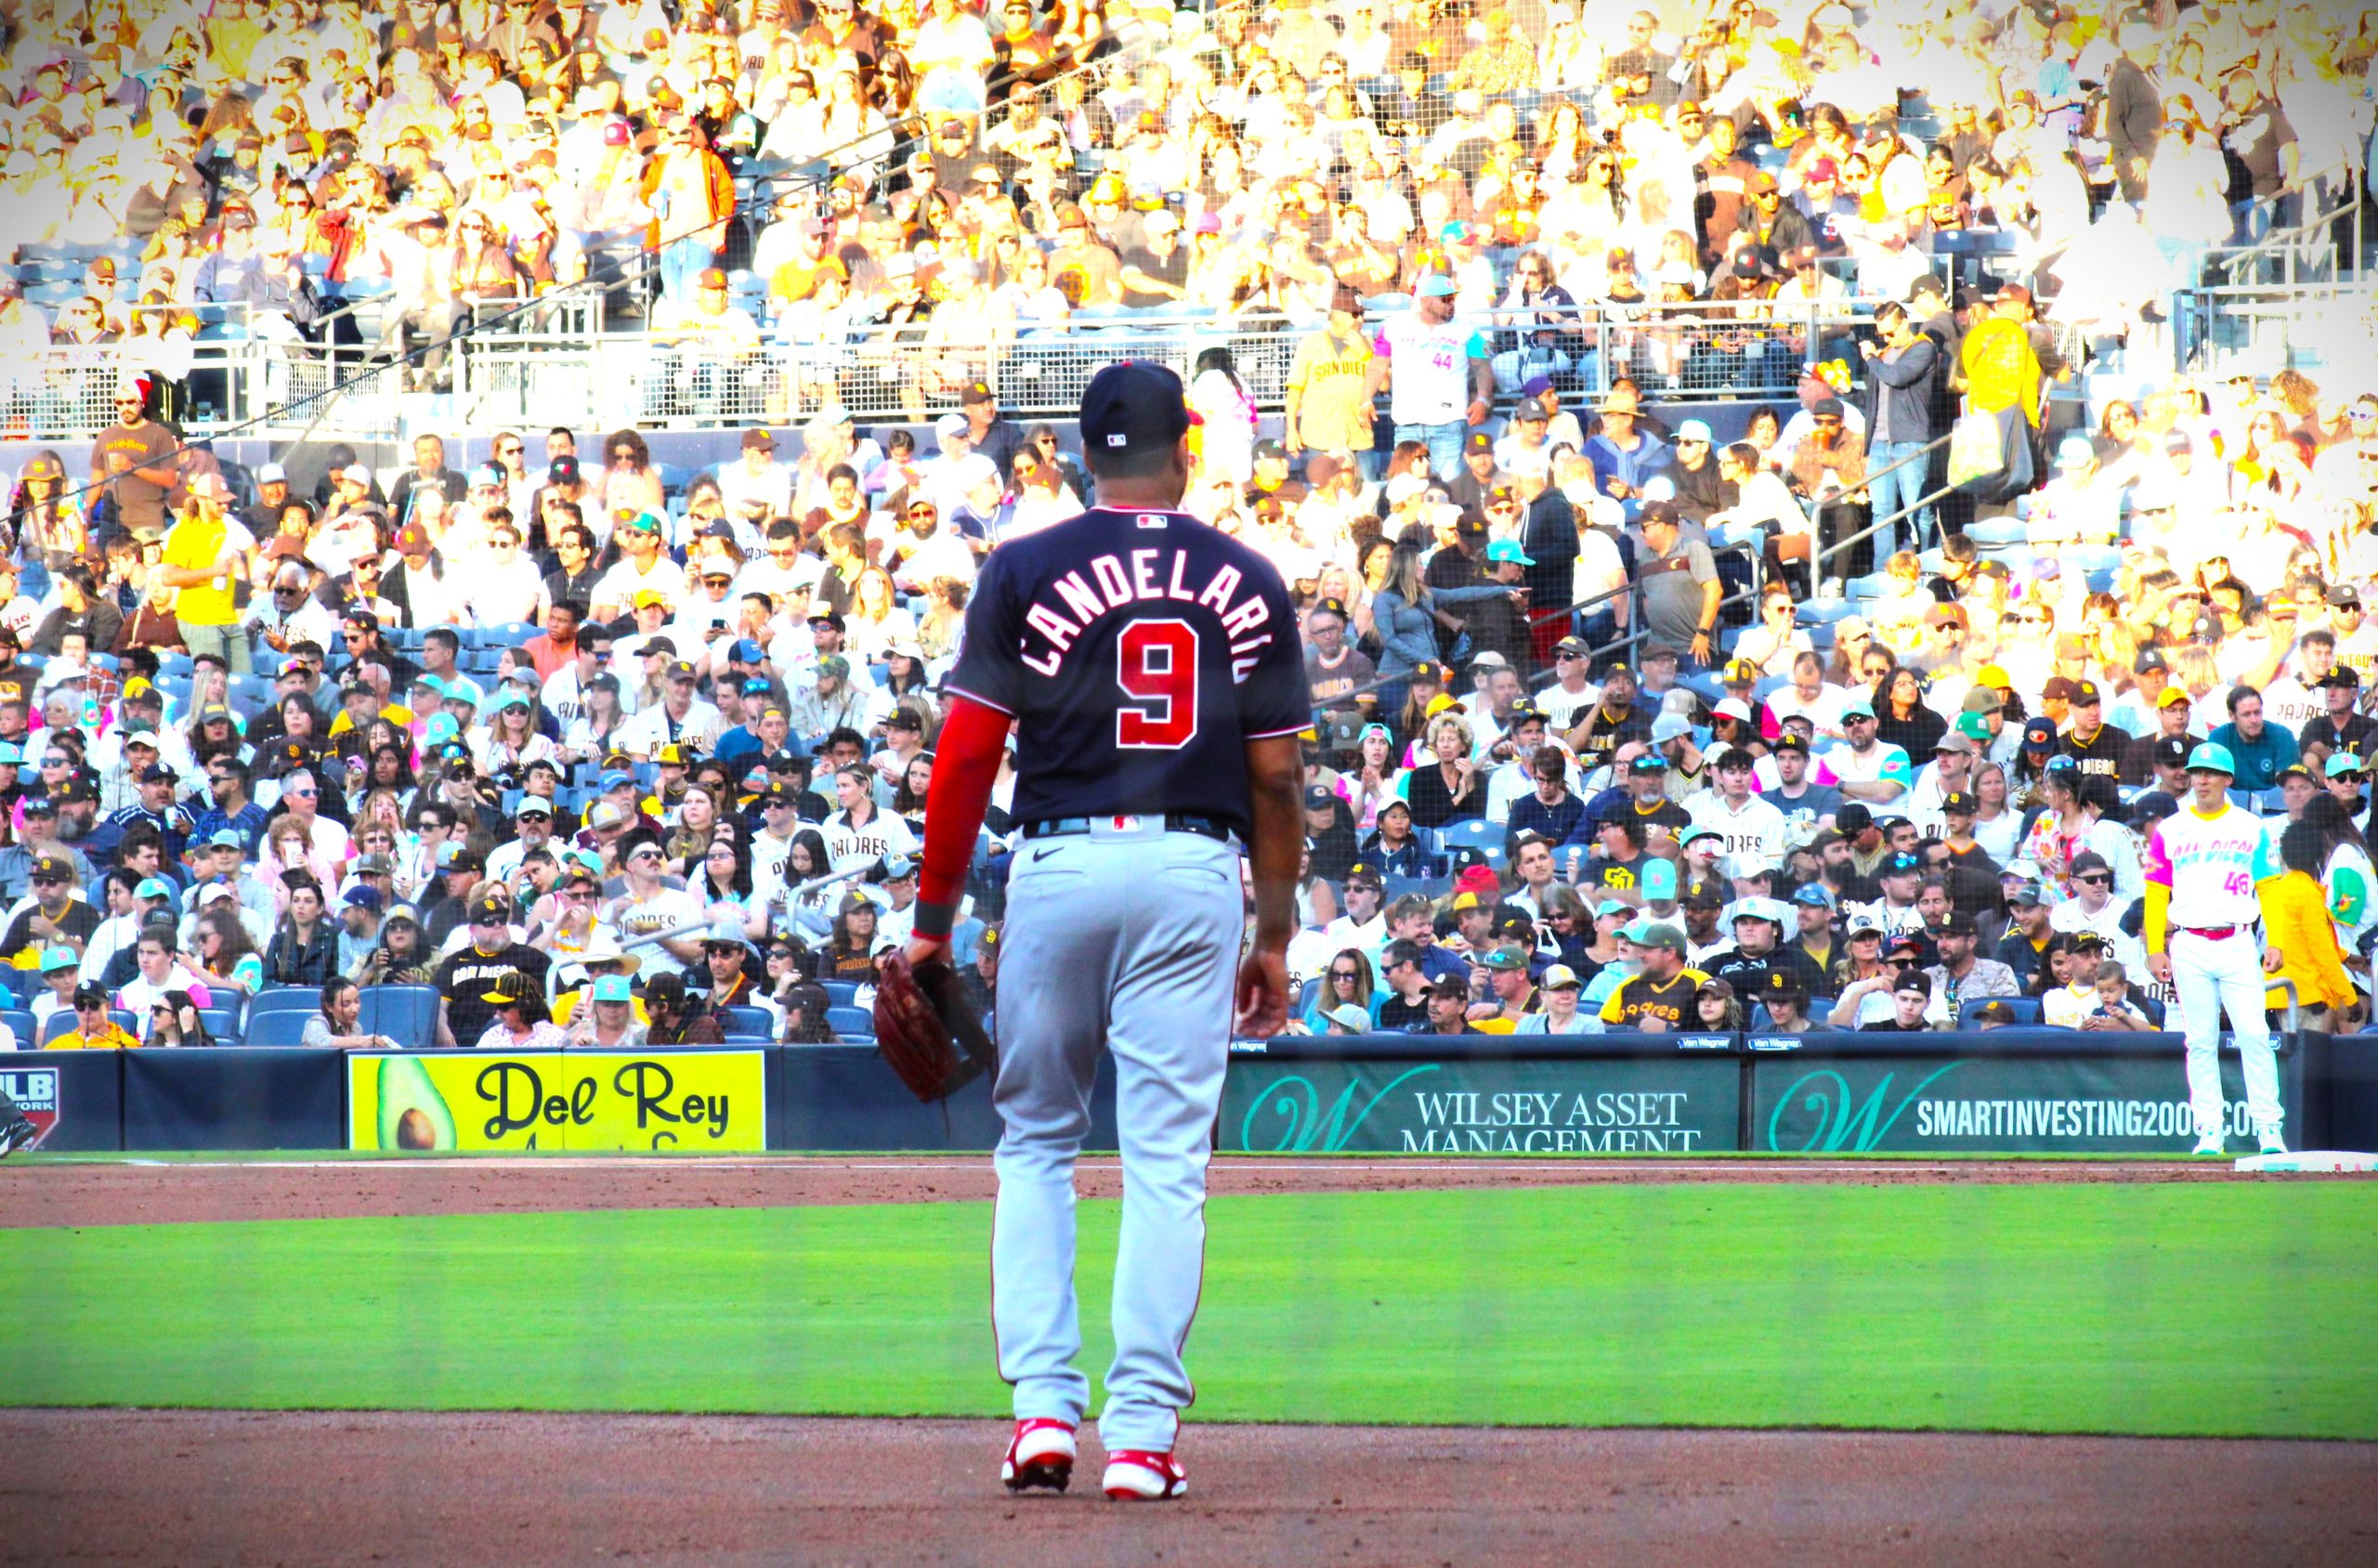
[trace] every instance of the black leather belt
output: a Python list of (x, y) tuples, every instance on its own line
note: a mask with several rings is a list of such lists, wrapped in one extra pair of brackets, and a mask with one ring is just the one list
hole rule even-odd
[[(1141, 825), (1150, 819), (1146, 815), (1129, 814), (1117, 817), (1075, 817), (1032, 821), (1022, 825), (1022, 837), (1029, 839), (1087, 834), (1091, 831), (1094, 824), (1109, 823)], [(1165, 830), (1194, 833), (1226, 843), (1234, 834), (1228, 823), (1212, 817), (1182, 814), (1167, 814), (1161, 819)]]

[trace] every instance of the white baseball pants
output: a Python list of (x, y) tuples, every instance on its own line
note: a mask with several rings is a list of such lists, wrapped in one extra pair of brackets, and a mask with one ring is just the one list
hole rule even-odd
[(993, 1241), (993, 1312), (1000, 1375), (1013, 1385), (1015, 1417), (1080, 1421), (1088, 1406), (1088, 1379), (1073, 1364), (1081, 1348), (1076, 1291), (1075, 1162), (1089, 1129), (1091, 1091), (1102, 1050), (1115, 1057), (1124, 1196), (1112, 1305), (1115, 1348), (1098, 1433), (1105, 1447), (1169, 1451), (1194, 1391), (1181, 1357), (1202, 1287), (1206, 1174), (1226, 1066), (1235, 969), (1246, 919), (1235, 848), (1214, 839), (1145, 825), (1120, 831), (1101, 818), (1091, 833), (1029, 840), (1013, 859), (1001, 943), (995, 1103), (1006, 1125), (994, 1158), (999, 1179)]
[(2282, 1126), (2276, 1057), (2265, 1011), (2266, 986), (2261, 947), (2242, 926), (2227, 938), (2213, 940), (2182, 930), (2172, 933), (2166, 945), (2186, 1043), (2186, 1071), (2195, 1130), (2200, 1138), (2223, 1136), (2226, 1106), (2220, 1080), (2218, 1047), (2225, 1008), (2241, 1058), (2250, 1119), (2258, 1137), (2281, 1135)]

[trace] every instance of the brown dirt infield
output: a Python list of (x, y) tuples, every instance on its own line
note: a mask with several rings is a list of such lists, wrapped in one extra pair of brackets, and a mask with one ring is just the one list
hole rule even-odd
[(1003, 1429), (993, 1423), (575, 1416), (0, 1411), (0, 1561), (188, 1565), (384, 1561), (529, 1565), (641, 1562), (1013, 1565), (1033, 1568), (1113, 1563), (1448, 1565), (1624, 1562), (1988, 1565), (2369, 1562), (2378, 1550), (2378, 1445), (1962, 1435), (1194, 1427), (1184, 1444), (1190, 1496), (1156, 1507), (1108, 1505), (1089, 1487), (1012, 1499), (995, 1481)]
[[(1892, 1433), (1230, 1427), (1191, 1424), (1183, 1444), (1193, 1491), (1181, 1504), (1127, 1509), (1096, 1498), (1094, 1438), (1086, 1433), (1083, 1483), (1067, 1497), (1010, 1498), (995, 1480), (1004, 1427), (989, 1422), (490, 1414), (0, 1410), (0, 1562), (173, 1564), (392, 1561), (524, 1565), (603, 1561), (999, 1564), (1516, 1564), (1610, 1561), (1953, 1564), (2309, 1563), (2378, 1561), (2378, 1444)], [(22, 1164), (0, 1168), (0, 1225), (78, 1225), (439, 1213), (988, 1199), (988, 1161), (968, 1156)], [(2149, 1162), (1282, 1160), (1217, 1160), (1215, 1191), (1376, 1190), (1625, 1182), (2064, 1182), (2241, 1180), (2227, 1165)], [(1112, 1196), (1120, 1174), (1112, 1158), (1084, 1161), (1083, 1191)]]
[[(989, 1160), (981, 1156), (716, 1157), (549, 1156), (307, 1161), (43, 1164), (0, 1165), (0, 1228), (445, 1214), (990, 1200), (996, 1189)], [(1217, 1194), (1510, 1187), (1618, 1183), (2072, 1183), (2248, 1180), (2225, 1164), (2170, 1161), (1864, 1161), (1817, 1159), (1290, 1159), (1247, 1156), (1217, 1158), (1210, 1187)], [(1079, 1185), (1086, 1197), (1120, 1196), (1119, 1162), (1110, 1156), (1083, 1159)]]

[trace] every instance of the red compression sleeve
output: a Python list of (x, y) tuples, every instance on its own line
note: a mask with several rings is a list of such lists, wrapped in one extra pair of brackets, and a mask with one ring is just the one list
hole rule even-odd
[(954, 696), (938, 739), (927, 803), (921, 874), (913, 927), (916, 936), (941, 941), (949, 935), (998, 771), (1011, 719), (994, 709), (961, 696)]

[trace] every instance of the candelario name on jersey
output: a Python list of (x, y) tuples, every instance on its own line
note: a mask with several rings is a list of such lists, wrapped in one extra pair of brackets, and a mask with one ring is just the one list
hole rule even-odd
[(1243, 684), (1261, 651), (1274, 641), (1269, 607), (1235, 567), (1195, 562), (1188, 552), (1173, 547), (1150, 547), (1095, 555), (1083, 569), (1067, 572), (1046, 584), (1023, 615), (1027, 633), (1018, 654), (1022, 663), (1041, 675), (1054, 677), (1061, 673), (1066, 653), (1100, 618), (1134, 604), (1169, 601), (1207, 607), (1219, 618), (1229, 642), (1234, 683)]

